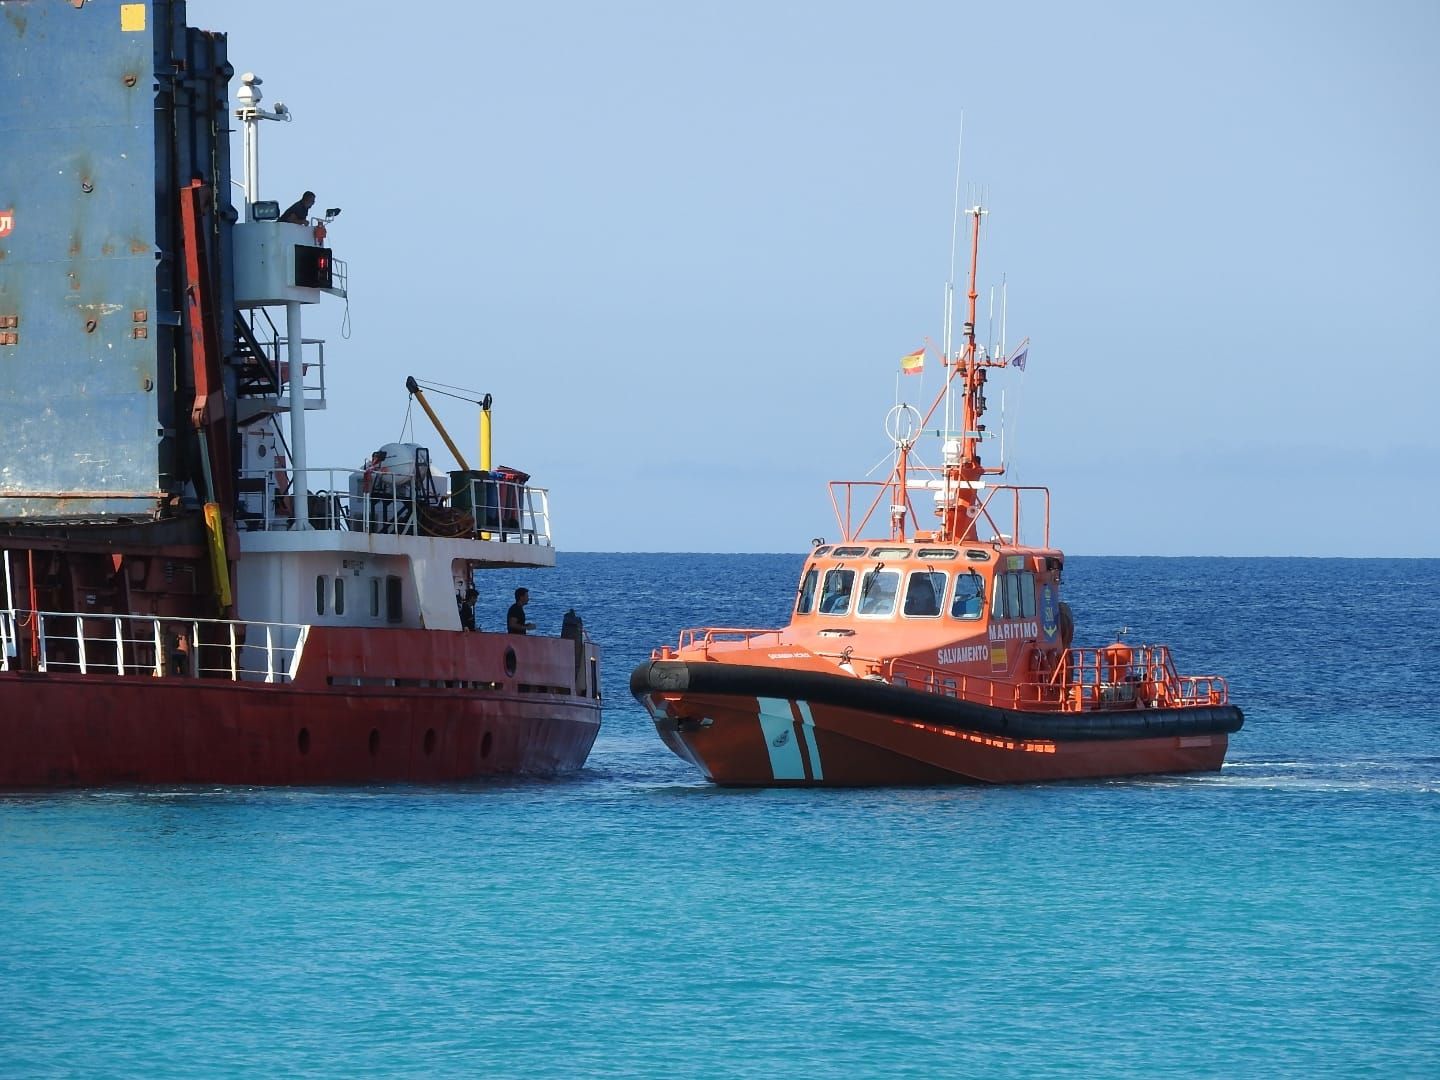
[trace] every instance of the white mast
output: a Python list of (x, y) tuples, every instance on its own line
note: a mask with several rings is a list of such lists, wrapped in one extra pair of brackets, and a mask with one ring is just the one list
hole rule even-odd
[[(285, 368), (289, 385), (288, 403), (292, 480), (292, 527), (302, 530), (309, 529), (307, 474), (308, 463), (306, 443), (302, 311), (302, 303), (289, 298), (285, 303), (286, 319), (287, 358)], [(251, 71), (240, 76), (242, 85), (236, 95), (240, 105), (235, 114), (244, 126), (244, 182), (247, 222), (254, 222), (254, 205), (259, 199), (259, 120), (291, 122), (293, 118), (286, 104), (277, 101), (273, 112), (261, 108), (263, 80)]]
[(247, 72), (241, 75), (242, 86), (237, 93), (237, 99), (241, 104), (234, 114), (243, 122), (244, 166), (244, 185), (247, 221), (253, 220), (253, 205), (259, 196), (259, 121), (263, 119), (288, 122), (292, 120), (291, 110), (282, 102), (276, 102), (274, 112), (259, 107), (264, 93), (260, 90), (263, 80), (252, 72)]

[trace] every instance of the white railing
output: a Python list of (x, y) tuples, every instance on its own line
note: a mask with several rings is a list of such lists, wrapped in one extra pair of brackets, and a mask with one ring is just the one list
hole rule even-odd
[(270, 683), (290, 682), (295, 678), (308, 636), (308, 626), (299, 624), (81, 613), (3, 611), (0, 620), (0, 672), (18, 669), (18, 632), (34, 633), (34, 671), (157, 677), (168, 676), (199, 677)]
[[(307, 409), (316, 403), (322, 408), (326, 402), (326, 385), (325, 340), (316, 338), (301, 338), (301, 390)], [(277, 333), (272, 341), (265, 343), (271, 364), (276, 372), (279, 384), (278, 398), (283, 404), (288, 398), (291, 375), (288, 357), (289, 339)]]
[(361, 469), (307, 469), (304, 474), (305, 508), (296, 504), (297, 476), (293, 471), (242, 471), (239, 477), (236, 520), (240, 530), (281, 531), (293, 529), (297, 511), (308, 518), (310, 529), (395, 534), (458, 537), (488, 541), (551, 545), (547, 489), (492, 478), (472, 477), (453, 492), (448, 478), (442, 474), (427, 482), (386, 474), (368, 476)]

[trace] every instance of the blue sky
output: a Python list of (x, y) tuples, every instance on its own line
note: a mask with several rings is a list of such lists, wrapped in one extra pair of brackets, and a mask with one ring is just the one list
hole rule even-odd
[[(550, 489), (557, 544), (567, 550), (794, 551), (836, 531), (825, 482), (862, 476), (888, 453), (882, 418), (894, 399), (899, 356), (940, 335), (959, 129), (964, 113), (963, 198), (981, 193), (991, 213), (982, 236), (981, 285), (1008, 280), (1010, 341), (1032, 337), (1028, 369), (991, 382), (992, 431), (1004, 388), (1012, 481), (1052, 488), (1052, 541), (1073, 554), (1440, 555), (1440, 350), (1433, 321), (1440, 308), (1440, 6), (1433, 3), (988, 4), (811, 2), (459, 4), (406, 7), (375, 3), (190, 0), (191, 24), (227, 31), (233, 66), (262, 74), (268, 103), (284, 100), (296, 122), (264, 126), (262, 192), (286, 205), (307, 187), (343, 211), (330, 240), (350, 271), (350, 338), (342, 339), (340, 302), (307, 311), (306, 334), (326, 337), (331, 409), (309, 423), (310, 464), (352, 466), (402, 432), (407, 374), (494, 393), (496, 458)], [(475, 410), (440, 398), (436, 405), (464, 445), (474, 444)], [(917, 403), (939, 389), (933, 361), (901, 390)], [(418, 440), (444, 450), (418, 417)]]

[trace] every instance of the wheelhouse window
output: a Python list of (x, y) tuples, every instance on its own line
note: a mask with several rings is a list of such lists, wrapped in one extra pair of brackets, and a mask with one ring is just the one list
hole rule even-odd
[(997, 576), (991, 611), (992, 616), (998, 618), (1032, 618), (1035, 614), (1035, 575), (1029, 571), (1009, 571)]
[(860, 595), (857, 611), (858, 615), (880, 617), (892, 615), (895, 609), (900, 577), (899, 571), (875, 569), (867, 572), (862, 579)]
[(810, 614), (813, 609), (818, 581), (818, 569), (812, 565), (807, 571), (802, 581), (796, 607), (796, 613), (802, 615)]
[(973, 570), (956, 574), (950, 613), (952, 618), (968, 620), (979, 619), (984, 609), (985, 587), (984, 580), (981, 575)]
[(946, 577), (944, 573), (932, 571), (917, 571), (911, 573), (907, 585), (903, 612), (906, 617), (938, 617), (941, 612), (941, 602), (945, 593)]
[(820, 614), (835, 615), (844, 615), (848, 612), (855, 573), (852, 569), (833, 568), (825, 573), (819, 609)]

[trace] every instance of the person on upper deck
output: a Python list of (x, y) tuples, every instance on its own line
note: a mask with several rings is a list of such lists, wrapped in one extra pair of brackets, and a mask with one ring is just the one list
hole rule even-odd
[(315, 192), (305, 191), (300, 199), (284, 211), (278, 219), (282, 222), (304, 225), (308, 222), (309, 212), (316, 200)]
[(515, 601), (507, 611), (507, 633), (524, 635), (535, 628), (535, 623), (526, 621), (525, 603), (528, 603), (529, 596), (528, 589), (521, 587), (515, 590)]

